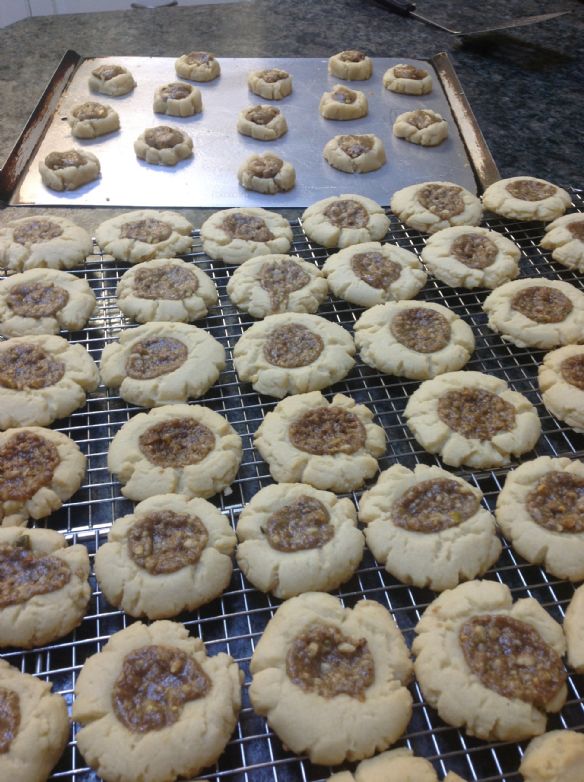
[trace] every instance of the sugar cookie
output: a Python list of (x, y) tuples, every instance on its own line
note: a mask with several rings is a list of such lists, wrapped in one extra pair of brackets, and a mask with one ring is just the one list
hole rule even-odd
[(265, 99), (280, 100), (291, 94), (292, 90), (292, 80), (289, 73), (279, 68), (271, 68), (271, 69), (251, 71), (248, 75), (247, 83), (251, 92)]
[(323, 151), (324, 159), (334, 168), (349, 173), (365, 173), (379, 169), (387, 161), (383, 143), (379, 137), (373, 134), (365, 134), (359, 135), (351, 134), (336, 136), (327, 142)]
[(68, 191), (75, 190), (83, 185), (95, 180), (100, 177), (100, 164), (97, 156), (87, 150), (70, 149), (62, 151), (51, 151), (39, 164), (39, 169), (42, 181), (49, 188), (56, 191)]
[(560, 420), (565, 422), (577, 432), (584, 433), (584, 346), (572, 345), (566, 345), (547, 354), (539, 368), (538, 381), (543, 403), (550, 413)]
[(484, 208), (509, 219), (524, 220), (537, 220), (548, 222), (561, 216), (571, 204), (571, 197), (565, 190), (544, 180), (528, 176), (520, 176), (500, 180), (487, 187), (483, 195)]
[(212, 53), (204, 51), (193, 51), (189, 53), (181, 55), (175, 62), (175, 70), (178, 76), (192, 81), (201, 82), (207, 82), (218, 78), (221, 72), (220, 65)]
[(417, 109), (399, 115), (393, 125), (393, 134), (397, 137), (422, 146), (437, 146), (448, 138), (448, 124), (440, 114), (428, 109)]
[[(390, 750), (376, 756), (360, 762), (354, 773), (347, 771), (340, 772), (329, 777), (327, 782), (440, 782), (431, 763), (424, 758), (414, 756), (411, 750), (404, 748)], [(466, 782), (454, 772), (449, 772), (444, 778), (443, 782)]]
[(156, 89), (153, 101), (153, 112), (172, 116), (185, 117), (192, 116), (201, 112), (203, 107), (202, 100), (201, 91), (197, 88), (183, 82), (172, 82)]
[(91, 254), (93, 247), (91, 236), (84, 229), (67, 219), (52, 215), (37, 215), (10, 221), (0, 229), (0, 268), (12, 271), (23, 271), (36, 268), (70, 269), (84, 262), (87, 255)]
[(548, 732), (531, 740), (526, 750), (518, 770), (523, 776), (525, 782), (578, 782), (584, 769), (584, 735), (580, 732), (565, 729)]
[(393, 92), (411, 95), (423, 95), (432, 92), (432, 78), (427, 70), (410, 64), (399, 64), (389, 68), (384, 74), (383, 79), (383, 84), (386, 89)]
[(320, 99), (319, 108), (319, 112), (325, 119), (338, 120), (349, 120), (361, 118), (367, 116), (368, 112), (368, 102), (364, 93), (359, 90), (353, 90), (343, 85), (335, 84), (330, 91), (325, 91)]
[(112, 96), (120, 96), (128, 93), (132, 91), (136, 85), (134, 78), (128, 69), (123, 66), (116, 64), (104, 64), (93, 69), (89, 78), (88, 83), (90, 89), (95, 92)]
[(373, 68), (371, 59), (364, 53), (358, 50), (353, 49), (342, 51), (330, 57), (328, 61), (328, 70), (329, 74), (345, 80), (358, 80), (356, 81), (368, 80), (372, 74)]
[(456, 225), (478, 225), (482, 217), (482, 208), (480, 200), (468, 190), (451, 182), (435, 181), (408, 186), (394, 193), (391, 200), (391, 209), (401, 221), (410, 227), (425, 233), (433, 234), (442, 229)]
[(237, 129), (240, 134), (251, 137), (257, 140), (267, 141), (271, 141), (281, 137), (289, 130), (284, 116), (279, 108), (269, 105), (260, 104), (243, 109), (239, 115), (237, 123)]
[(152, 128), (148, 128), (134, 141), (134, 150), (138, 158), (155, 165), (174, 166), (180, 161), (193, 156), (193, 142), (189, 135), (180, 128), (164, 125), (160, 125)]
[(545, 226), (545, 233), (540, 243), (543, 248), (552, 250), (552, 259), (570, 269), (580, 272), (584, 271), (584, 214), (576, 213), (561, 216)]
[(218, 211), (205, 221), (201, 227), (201, 236), (205, 253), (214, 259), (230, 264), (239, 264), (255, 256), (262, 255), (288, 253), (292, 242), (292, 230), (288, 221), (279, 214), (260, 208), (235, 208)]
[(302, 216), (303, 229), (310, 239), (328, 248), (343, 248), (356, 244), (382, 239), (387, 232), (390, 222), (382, 207), (371, 199), (355, 194), (347, 194), (339, 196), (332, 196), (316, 202), (306, 209)]
[(91, 139), (116, 131), (120, 128), (120, 121), (118, 113), (110, 106), (93, 101), (88, 101), (73, 106), (68, 113), (67, 120), (71, 128), (72, 135), (78, 138)]
[(271, 153), (256, 153), (247, 158), (240, 167), (237, 174), (239, 182), (245, 189), (266, 194), (274, 194), (291, 190), (295, 185), (296, 173), (292, 164)]
[(191, 222), (177, 212), (152, 210), (137, 210), (124, 213), (101, 223), (96, 230), (96, 240), (103, 252), (112, 255), (117, 259), (133, 264), (157, 258), (167, 258), (188, 253), (192, 248), (191, 232), (193, 228)]

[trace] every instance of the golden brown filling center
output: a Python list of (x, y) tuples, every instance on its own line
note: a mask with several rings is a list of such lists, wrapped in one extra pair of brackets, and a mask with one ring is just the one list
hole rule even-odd
[(72, 113), (74, 117), (81, 121), (95, 119), (101, 119), (107, 117), (108, 110), (106, 106), (97, 102), (88, 101), (73, 109)]
[(276, 156), (268, 154), (253, 159), (248, 165), (249, 172), (255, 176), (264, 179), (274, 178), (281, 170), (284, 162)]
[(65, 586), (71, 580), (71, 569), (66, 562), (52, 555), (36, 554), (31, 551), (30, 537), (24, 533), (14, 545), (0, 545), (0, 609), (12, 605), (23, 603), (35, 596), (50, 593), (58, 590)]
[(48, 440), (31, 432), (23, 431), (12, 435), (0, 449), (0, 501), (24, 501), (30, 499), (38, 490), (52, 481), (54, 470), (60, 462), (60, 458), (57, 448)]
[(92, 71), (92, 74), (98, 78), (104, 81), (108, 81), (115, 77), (124, 73), (124, 69), (121, 66), (113, 64), (111, 65), (106, 64), (98, 67)]
[(50, 317), (63, 308), (69, 300), (69, 293), (64, 289), (51, 283), (33, 282), (35, 283), (23, 283), (12, 288), (7, 296), (7, 304), (16, 315), (23, 317), (35, 318)]
[(298, 449), (311, 454), (318, 455), (353, 454), (364, 446), (366, 438), (366, 432), (363, 425), (356, 415), (342, 408), (334, 406), (316, 408), (308, 411), (300, 416), (289, 425), (289, 437), (292, 444)]
[(53, 357), (38, 345), (30, 343), (19, 343), (0, 348), (0, 386), (16, 390), (29, 389), (40, 389), (53, 385), (61, 380), (65, 372), (65, 366), (62, 361)]
[(205, 526), (197, 516), (165, 510), (151, 513), (138, 521), (131, 527), (128, 537), (128, 554), (137, 565), (153, 575), (172, 573), (184, 567), (197, 564), (208, 541), (208, 534)]
[(375, 676), (375, 664), (365, 638), (353, 639), (343, 634), (338, 628), (318, 622), (314, 622), (292, 641), (286, 659), (286, 672), (291, 682), (306, 692), (314, 692), (327, 699), (344, 694), (361, 701), (365, 700), (365, 691), (373, 683)]
[(487, 614), (473, 617), (461, 626), (459, 640), (467, 664), (484, 686), (509, 699), (519, 699), (541, 709), (554, 697), (566, 679), (566, 674), (560, 656), (541, 637), (533, 627), (510, 616)]
[(351, 259), (351, 267), (355, 275), (363, 281), (374, 288), (388, 290), (391, 285), (400, 277), (402, 269), (400, 265), (379, 252), (367, 252), (353, 255)]
[(178, 418), (156, 424), (147, 429), (139, 438), (139, 448), (149, 461), (158, 466), (165, 468), (179, 468), (201, 462), (213, 449), (215, 445), (215, 435), (208, 427), (190, 418)]
[(23, 245), (46, 241), (59, 237), (63, 232), (62, 227), (56, 223), (45, 219), (33, 219), (14, 228), (13, 233), (13, 238), (15, 242)]
[(441, 219), (448, 219), (462, 213), (465, 208), (464, 201), (461, 194), (463, 189), (457, 186), (433, 184), (429, 184), (420, 188), (417, 193), (417, 199), (423, 207)]
[(174, 128), (162, 125), (154, 128), (147, 129), (144, 134), (144, 139), (149, 146), (159, 150), (171, 148), (183, 142), (184, 138), (182, 133)]
[(289, 74), (285, 71), (278, 69), (274, 68), (260, 72), (259, 76), (264, 82), (269, 83), (275, 83), (281, 80), (288, 78)]
[(208, 52), (202, 51), (193, 51), (186, 56), (186, 62), (191, 65), (196, 64), (207, 64), (214, 60), (214, 55)]
[(370, 136), (362, 135), (343, 135), (339, 137), (338, 145), (340, 149), (352, 159), (354, 159), (370, 151), (374, 145), (374, 140)]
[(411, 113), (406, 122), (420, 130), (424, 129), (441, 121), (440, 119), (434, 116), (428, 111), (421, 109)]
[(274, 118), (280, 114), (280, 110), (273, 107), (259, 105), (250, 108), (246, 113), (246, 118), (254, 124), (264, 126), (269, 124)]
[(393, 506), (391, 514), (392, 520), (395, 525), (413, 532), (428, 533), (436, 533), (462, 523), (474, 515), (479, 508), (479, 502), (475, 495), (457, 481), (446, 479), (429, 479), (421, 482), (406, 490)]
[(12, 742), (18, 733), (21, 720), (20, 703), (18, 693), (0, 686), (0, 755), (9, 752)]
[(344, 62), (361, 62), (365, 59), (366, 55), (362, 52), (358, 50), (347, 50), (339, 53), (339, 58)]
[(560, 371), (563, 378), (566, 382), (571, 384), (584, 391), (584, 354), (571, 356), (560, 363)]
[(324, 344), (320, 336), (314, 333), (302, 324), (285, 324), (271, 331), (263, 346), (263, 355), (270, 364), (284, 368), (296, 368), (309, 365), (318, 359), (324, 348)]
[(212, 688), (212, 682), (197, 661), (178, 648), (159, 645), (148, 645), (135, 650), (126, 655), (121, 672), (114, 684), (111, 697), (114, 712), (118, 720), (129, 730), (134, 733), (145, 733), (155, 730), (160, 730), (177, 722), (180, 718), (186, 703), (206, 696)]
[(62, 152), (51, 152), (45, 159), (45, 163), (48, 168), (52, 170), (58, 170), (70, 167), (79, 167), (87, 163), (87, 158), (76, 150), (69, 150)]
[(522, 200), (531, 201), (539, 201), (554, 195), (558, 189), (552, 185), (542, 182), (527, 180), (517, 180), (506, 185), (506, 190), (514, 197)]
[(333, 91), (331, 95), (331, 99), (342, 104), (351, 104), (355, 102), (357, 98), (357, 94), (353, 91), (345, 87), (341, 86), (337, 86)]
[(292, 552), (320, 548), (332, 539), (334, 535), (334, 528), (330, 521), (330, 516), (328, 510), (319, 500), (306, 495), (302, 495), (271, 515), (266, 522), (265, 534), (269, 544), (273, 549), (284, 552)]
[(557, 471), (552, 471), (541, 478), (535, 487), (527, 495), (525, 504), (529, 514), (536, 523), (549, 530), (556, 532), (584, 533), (584, 480), (569, 473)]
[(310, 276), (297, 262), (290, 260), (286, 260), (278, 263), (266, 264), (262, 267), (259, 277), (260, 286), (268, 292), (273, 312), (285, 310), (288, 304), (289, 294), (306, 286), (310, 281)]
[(366, 209), (359, 202), (352, 199), (342, 199), (333, 202), (325, 209), (323, 213), (330, 223), (341, 228), (361, 228), (366, 226), (369, 221), (369, 215)]
[(486, 441), (503, 432), (510, 431), (515, 425), (516, 414), (513, 405), (494, 394), (483, 389), (469, 388), (449, 391), (440, 398), (438, 404), (438, 414), (440, 419), (453, 430), (468, 438)]
[(127, 238), (151, 244), (155, 244), (166, 240), (172, 235), (172, 227), (168, 224), (154, 218), (148, 218), (146, 219), (125, 223), (120, 228), (120, 238)]
[(441, 350), (449, 344), (451, 335), (451, 326), (442, 314), (433, 310), (421, 307), (409, 308), (397, 313), (391, 321), (390, 328), (392, 335), (402, 344), (411, 350), (423, 353), (431, 353)]
[(425, 70), (417, 68), (409, 63), (404, 65), (398, 65), (394, 67), (393, 72), (395, 78), (411, 79), (416, 80), (421, 80), (426, 77), (427, 73)]
[(498, 253), (498, 249), (496, 245), (489, 237), (469, 233), (459, 236), (451, 245), (450, 251), (455, 258), (470, 268), (475, 269), (483, 269), (488, 267), (494, 263)]
[(565, 294), (554, 288), (546, 286), (532, 286), (519, 291), (511, 300), (511, 308), (519, 312), (528, 318), (539, 323), (554, 323), (561, 322), (573, 311), (573, 304)]
[(570, 223), (566, 226), (574, 238), (584, 243), (584, 220), (577, 221)]
[(126, 372), (129, 377), (141, 380), (152, 379), (174, 371), (183, 365), (188, 356), (188, 351), (183, 342), (171, 337), (154, 337), (141, 340), (132, 346), (126, 362)]
[(256, 216), (236, 212), (227, 215), (221, 224), (221, 229), (227, 233), (233, 239), (240, 239), (259, 242), (266, 242), (274, 238), (274, 237), (263, 219)]
[(160, 96), (165, 100), (173, 99), (174, 100), (180, 100), (189, 96), (192, 92), (192, 88), (191, 86), (181, 82), (174, 82), (163, 87), (160, 92)]
[(198, 281), (196, 275), (189, 269), (172, 265), (153, 268), (139, 268), (134, 277), (134, 286), (137, 297), (152, 300), (162, 299), (169, 300), (181, 300), (191, 296), (198, 290)]

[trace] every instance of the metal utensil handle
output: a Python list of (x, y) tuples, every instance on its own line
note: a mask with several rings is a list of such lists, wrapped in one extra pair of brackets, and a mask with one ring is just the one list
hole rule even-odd
[(416, 4), (412, 2), (408, 2), (407, 0), (377, 0), (389, 10), (393, 11), (398, 14), (406, 17), (416, 10)]

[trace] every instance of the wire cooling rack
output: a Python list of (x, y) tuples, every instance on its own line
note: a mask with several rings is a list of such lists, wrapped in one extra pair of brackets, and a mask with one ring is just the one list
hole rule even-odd
[[(280, 602), (253, 589), (236, 567), (229, 587), (220, 598), (194, 612), (176, 617), (204, 641), (210, 654), (226, 651), (236, 659), (246, 674), (241, 715), (234, 735), (215, 768), (208, 771), (205, 778), (233, 782), (306, 782), (326, 779), (332, 771), (287, 753), (264, 719), (253, 713), (248, 700), (249, 662), (256, 643)], [(86, 406), (54, 427), (72, 437), (89, 459), (85, 483), (71, 500), (44, 524), (65, 534), (70, 541), (86, 544), (91, 557), (103, 542), (114, 519), (132, 510), (133, 505), (121, 495), (120, 486), (105, 467), (109, 442), (124, 423), (139, 410), (102, 386), (88, 398)], [(240, 334), (254, 321), (231, 306), (225, 288), (233, 268), (211, 261), (203, 254), (198, 233), (194, 235), (192, 253), (186, 258), (210, 274), (219, 289), (220, 302), (199, 324), (224, 344), (229, 360), (217, 384), (199, 401), (225, 416), (242, 436), (244, 448), (242, 466), (230, 492), (213, 499), (235, 527), (242, 506), (262, 487), (272, 482), (266, 465), (253, 449), (252, 437), (266, 413), (276, 405), (273, 399), (257, 395), (248, 384), (240, 384), (232, 368), (231, 351)], [(551, 417), (543, 407), (537, 388), (537, 370), (544, 353), (510, 347), (488, 328), (481, 306), (487, 292), (454, 290), (431, 278), (418, 298), (445, 304), (471, 324), (477, 340), (476, 351), (466, 368), (500, 376), (534, 403), (542, 420), (542, 435), (535, 448), (523, 460), (542, 455), (583, 457), (584, 438)], [(474, 782), (519, 781), (518, 766), (526, 743), (490, 743), (473, 739), (444, 724), (431, 707), (427, 707), (416, 683), (410, 687), (415, 700), (413, 717), (402, 743), (432, 762), (442, 777), (449, 769)], [(101, 649), (111, 635), (133, 621), (107, 604), (92, 576), (93, 593), (87, 614), (79, 629), (59, 642), (33, 651), (8, 651), (1, 656), (22, 670), (50, 681), (71, 706), (76, 679), (86, 659)], [(405, 425), (403, 410), (417, 383), (383, 375), (359, 362), (348, 377), (324, 393), (328, 397), (341, 391), (368, 405), (388, 435), (388, 449), (379, 466), (382, 470), (399, 461), (411, 468), (417, 463), (440, 464), (437, 458), (421, 450)], [(411, 645), (414, 627), (434, 593), (402, 585), (381, 569), (367, 552), (356, 575), (337, 592), (345, 604), (352, 605), (362, 597), (379, 601), (390, 610)], [(99, 301), (97, 311), (84, 331), (62, 336), (83, 345), (98, 362), (104, 346), (132, 324), (116, 308), (115, 285), (128, 266), (106, 260), (97, 251), (76, 274), (87, 279)], [(550, 578), (541, 568), (526, 563), (505, 544), (501, 557), (486, 577), (508, 584), (515, 599), (532, 595), (560, 622), (574, 589), (571, 584)], [(537, 223), (512, 223), (488, 216), (483, 224), (513, 239), (522, 249), (521, 275), (563, 279), (584, 290), (580, 276), (552, 262), (538, 245), (544, 229)], [(584, 676), (569, 675), (569, 698), (560, 715), (549, 717), (548, 729), (563, 727), (584, 731)], [(87, 766), (77, 750), (73, 725), (72, 739), (50, 779), (74, 782), (97, 782), (98, 778)], [(458, 471), (483, 491), (486, 505), (492, 510), (507, 473), (505, 469), (478, 472)], [(363, 310), (331, 297), (317, 313), (350, 329)], [(423, 237), (392, 218), (388, 240), (419, 254), (424, 245)], [(329, 253), (308, 241), (299, 222), (294, 222), (294, 252), (320, 266)], [(575, 210), (584, 211), (584, 192), (572, 190)], [(351, 496), (358, 503), (360, 492)]]

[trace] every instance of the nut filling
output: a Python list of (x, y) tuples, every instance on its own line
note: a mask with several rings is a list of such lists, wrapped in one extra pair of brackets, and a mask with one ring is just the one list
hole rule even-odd
[(158, 466), (165, 468), (179, 468), (201, 462), (213, 449), (215, 445), (215, 435), (208, 427), (190, 418), (177, 418), (154, 425), (145, 431), (139, 438), (139, 448), (148, 460)]
[(107, 117), (108, 110), (106, 106), (97, 102), (88, 101), (75, 108), (72, 112), (74, 117), (81, 121), (95, 119), (101, 119)]
[(464, 212), (465, 206), (464, 201), (461, 195), (462, 191), (462, 187), (447, 185), (429, 184), (419, 189), (417, 193), (417, 199), (423, 207), (441, 219), (448, 219)]
[(274, 118), (280, 114), (280, 110), (273, 107), (259, 105), (250, 108), (245, 115), (247, 119), (254, 124), (264, 126), (269, 124)]
[(324, 343), (320, 336), (314, 333), (301, 324), (287, 324), (274, 329), (269, 335), (263, 347), (263, 355), (270, 364), (288, 369), (306, 366), (317, 360), (324, 348)]
[(292, 641), (286, 660), (286, 672), (292, 683), (307, 692), (314, 692), (323, 697), (329, 699), (341, 694), (363, 701), (366, 689), (373, 684), (375, 676), (375, 667), (373, 658), (365, 638), (353, 639), (343, 634), (338, 628), (315, 621), (301, 634)]
[(69, 299), (69, 293), (64, 289), (51, 283), (34, 282), (36, 283), (23, 283), (12, 288), (7, 298), (8, 307), (18, 316), (38, 319), (52, 316), (66, 305)]
[(495, 243), (491, 239), (487, 237), (469, 233), (458, 237), (452, 244), (450, 250), (452, 255), (466, 266), (473, 269), (483, 269), (488, 267), (494, 263), (498, 253), (498, 249)]
[(262, 80), (267, 83), (275, 83), (279, 81), (283, 80), (289, 77), (288, 73), (284, 71), (279, 69), (274, 68), (260, 72), (259, 77)]
[(124, 69), (121, 66), (113, 64), (111, 65), (106, 64), (95, 68), (91, 74), (104, 81), (108, 81), (115, 77), (124, 73)]
[(186, 61), (189, 65), (200, 64), (206, 64), (215, 59), (213, 54), (203, 51), (193, 51), (186, 56)]
[(394, 67), (393, 72), (395, 78), (421, 80), (427, 76), (427, 72), (423, 69), (419, 69), (409, 63), (405, 65), (399, 65)]
[(424, 129), (441, 121), (440, 119), (434, 116), (428, 111), (421, 109), (413, 112), (412, 113), (406, 122), (420, 130)]
[(438, 416), (450, 428), (465, 437), (485, 441), (489, 440), (500, 433), (512, 430), (515, 425), (516, 416), (514, 406), (500, 397), (483, 389), (469, 388), (449, 391), (440, 398), (438, 404)]
[(184, 364), (188, 356), (187, 347), (179, 340), (169, 337), (154, 337), (141, 340), (132, 346), (126, 364), (126, 372), (129, 377), (141, 380), (152, 379), (173, 372)]
[(153, 268), (139, 268), (136, 272), (134, 279), (134, 287), (137, 296), (150, 300), (164, 299), (169, 300), (181, 300), (189, 297), (195, 293), (199, 287), (197, 277), (191, 270), (173, 265), (163, 267)]
[(120, 229), (120, 238), (125, 238), (140, 241), (151, 244), (159, 243), (168, 239), (172, 233), (172, 229), (170, 225), (154, 218), (149, 218), (123, 224)]
[(331, 95), (332, 100), (339, 103), (344, 104), (353, 104), (357, 98), (357, 94), (353, 91), (345, 87), (341, 86), (337, 86), (333, 91)]
[(273, 549), (287, 553), (312, 549), (321, 548), (334, 537), (334, 528), (330, 523), (330, 516), (328, 510), (319, 500), (303, 494), (295, 500), (274, 513), (268, 518), (264, 532), (269, 544)]
[(344, 62), (352, 62), (354, 63), (361, 62), (365, 59), (366, 55), (362, 52), (358, 50), (347, 50), (340, 53), (339, 56), (340, 60)]
[(580, 533), (584, 531), (584, 480), (571, 474), (558, 471), (552, 471), (541, 478), (531, 492), (527, 495), (525, 503), (527, 511), (535, 522), (546, 529), (556, 532)]
[(13, 231), (13, 238), (15, 242), (23, 245), (52, 240), (62, 235), (63, 231), (61, 226), (49, 220), (42, 219), (28, 221), (16, 227)]
[(369, 215), (366, 209), (358, 202), (352, 199), (341, 199), (330, 204), (323, 212), (324, 216), (334, 225), (341, 228), (362, 228), (368, 225), (369, 219)]
[(0, 386), (16, 390), (29, 389), (40, 389), (53, 385), (61, 380), (65, 371), (65, 365), (59, 360), (54, 358), (38, 345), (30, 343), (19, 343), (10, 345), (6, 348), (0, 351)]
[(443, 315), (433, 310), (420, 307), (415, 308), (409, 308), (397, 313), (391, 322), (390, 329), (393, 336), (408, 349), (422, 353), (431, 353), (441, 350), (449, 344), (451, 335), (450, 325)]
[(151, 513), (137, 522), (131, 527), (128, 537), (128, 552), (130, 557), (137, 565), (153, 575), (173, 573), (187, 566), (195, 565), (199, 560), (208, 542), (208, 534), (206, 528), (198, 517), (166, 510)]
[(171, 148), (183, 142), (184, 138), (182, 133), (175, 129), (168, 126), (158, 126), (146, 130), (144, 134), (144, 139), (149, 146), (158, 150)]
[(288, 304), (289, 294), (306, 286), (311, 280), (311, 276), (294, 261), (286, 260), (280, 263), (267, 264), (262, 267), (259, 278), (260, 285), (269, 295), (273, 311), (285, 310)]
[(71, 569), (66, 562), (52, 555), (36, 554), (30, 550), (30, 537), (24, 533), (15, 545), (0, 545), (0, 609), (25, 602), (35, 596), (54, 592), (64, 587), (71, 580)]
[(263, 219), (258, 217), (241, 213), (232, 213), (227, 216), (221, 224), (220, 228), (227, 233), (231, 239), (240, 239), (248, 241), (266, 242), (275, 238)]
[(45, 159), (45, 163), (48, 168), (52, 170), (58, 170), (70, 167), (79, 167), (87, 163), (87, 158), (75, 150), (70, 150), (63, 152), (51, 152)]
[(148, 645), (135, 650), (125, 656), (121, 672), (114, 684), (111, 697), (114, 712), (118, 720), (129, 730), (134, 733), (146, 733), (153, 730), (160, 730), (177, 722), (180, 718), (186, 703), (206, 696), (212, 688), (212, 682), (197, 661), (187, 655), (180, 649), (159, 645)]
[(374, 142), (371, 137), (364, 135), (342, 135), (339, 139), (338, 144), (339, 148), (352, 159), (354, 159), (368, 152), (373, 148)]
[(514, 197), (522, 200), (531, 201), (540, 201), (552, 196), (556, 193), (557, 188), (551, 185), (546, 183), (528, 180), (517, 180), (506, 185), (506, 190)]
[(21, 721), (20, 702), (18, 694), (12, 690), (0, 686), (0, 755), (9, 752), (12, 742), (18, 733)]
[(393, 507), (391, 515), (393, 523), (397, 526), (413, 532), (428, 533), (436, 533), (453, 527), (472, 517), (479, 510), (479, 501), (475, 495), (457, 481), (446, 479), (431, 479), (420, 482), (408, 489), (397, 501)]
[(173, 82), (163, 87), (160, 92), (160, 96), (167, 101), (170, 99), (179, 100), (186, 98), (192, 93), (192, 86), (179, 82)]
[(488, 614), (474, 617), (461, 625), (459, 640), (466, 662), (484, 686), (509, 699), (517, 699), (532, 704), (537, 708), (543, 709), (559, 690), (567, 677), (560, 657), (551, 646), (545, 643), (537, 631), (526, 623), (509, 616)]
[(353, 255), (351, 259), (351, 266), (352, 270), (357, 277), (367, 284), (377, 289), (381, 289), (388, 290), (392, 284), (398, 280), (402, 270), (399, 264), (389, 259), (383, 254), (376, 252), (367, 252)]
[(532, 286), (519, 291), (511, 300), (511, 308), (519, 312), (529, 319), (538, 323), (554, 323), (561, 322), (573, 311), (573, 304), (567, 296), (555, 288), (544, 286)]
[(300, 450), (315, 455), (354, 454), (365, 445), (366, 437), (366, 432), (363, 425), (356, 415), (339, 407), (331, 406), (329, 407), (320, 407), (307, 411), (289, 425), (289, 438), (293, 445)]
[(54, 471), (60, 462), (60, 457), (57, 449), (50, 441), (31, 432), (25, 431), (14, 434), (0, 450), (0, 473), (2, 477), (0, 484), (0, 502), (29, 500), (41, 488), (48, 485), (52, 480)]
[(584, 220), (583, 220), (570, 223), (566, 226), (574, 238), (584, 243)]
[(274, 155), (266, 154), (264, 156), (253, 159), (248, 165), (248, 171), (255, 176), (264, 179), (270, 179), (275, 177), (281, 170), (283, 166), (283, 161)]
[(566, 382), (584, 391), (584, 354), (572, 356), (564, 360), (560, 366), (560, 371), (563, 378)]

